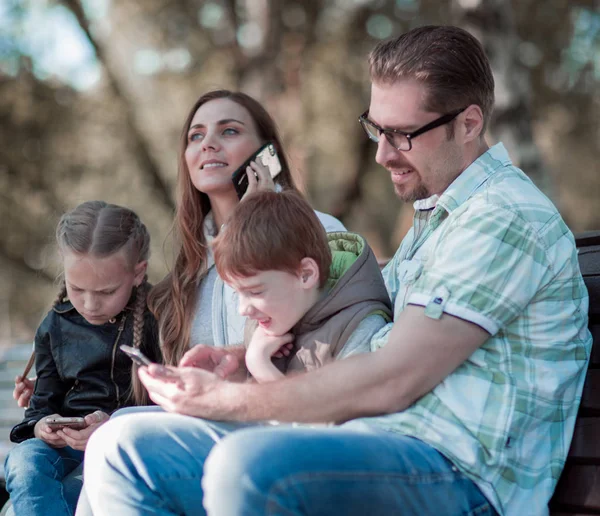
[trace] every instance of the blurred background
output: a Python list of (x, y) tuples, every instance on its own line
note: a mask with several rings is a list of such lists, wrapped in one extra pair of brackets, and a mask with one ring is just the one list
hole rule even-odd
[(151, 230), (153, 242), (150, 278), (154, 283), (164, 275), (169, 265), (178, 137), (189, 108), (200, 94), (214, 88), (240, 89), (260, 99), (279, 123), (296, 176), (315, 207), (339, 217), (350, 229), (364, 234), (380, 258), (391, 256), (409, 225), (413, 208), (396, 200), (387, 172), (374, 163), (375, 146), (363, 135), (356, 118), (368, 106), (369, 90), (366, 56), (375, 43), (422, 24), (455, 24), (471, 30), (484, 44), (492, 63), (496, 79), (497, 108), (489, 132), (489, 143), (503, 141), (517, 164), (554, 200), (573, 232), (600, 228), (600, 172), (598, 164), (600, 141), (600, 1), (586, 0), (35, 0), (0, 0), (0, 347), (14, 341), (29, 341), (56, 294), (56, 261), (52, 235), (60, 214), (84, 200), (97, 199), (127, 205), (137, 211)]

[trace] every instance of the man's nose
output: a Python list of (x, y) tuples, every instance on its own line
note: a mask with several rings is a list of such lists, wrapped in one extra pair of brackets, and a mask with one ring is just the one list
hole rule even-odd
[(378, 141), (377, 146), (377, 150), (375, 159), (377, 163), (385, 167), (388, 162), (392, 161), (397, 160), (402, 151), (400, 151), (393, 146), (383, 134), (381, 134)]

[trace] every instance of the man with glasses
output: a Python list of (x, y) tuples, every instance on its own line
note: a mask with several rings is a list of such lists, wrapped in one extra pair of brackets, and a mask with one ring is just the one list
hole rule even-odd
[[(501, 143), (489, 148), (483, 136), (493, 109), (494, 80), (482, 47), (469, 33), (454, 27), (420, 27), (376, 47), (369, 57), (372, 88), (369, 110), (358, 118), (370, 139), (377, 143), (376, 161), (389, 171), (396, 193), (403, 200), (415, 203), (414, 225), (383, 274), (394, 305), (394, 323), (385, 327), (371, 342), (373, 352), (334, 363), (309, 373), (266, 384), (238, 384), (221, 380), (207, 363), (229, 358), (220, 364), (220, 376), (236, 368), (234, 357), (223, 350), (204, 362), (198, 350), (198, 368), (178, 368), (178, 382), (143, 374), (143, 379), (154, 400), (172, 414), (120, 417), (105, 425), (92, 437), (86, 456), (86, 482), (95, 514), (200, 514), (202, 504), (210, 515), (269, 514), (343, 515), (414, 514), (544, 514), (565, 460), (573, 430), (591, 344), (587, 323), (588, 296), (579, 271), (574, 239), (553, 205), (510, 160)], [(270, 426), (259, 422), (273, 419), (297, 424)], [(337, 422), (337, 426), (310, 426), (315, 422)]]

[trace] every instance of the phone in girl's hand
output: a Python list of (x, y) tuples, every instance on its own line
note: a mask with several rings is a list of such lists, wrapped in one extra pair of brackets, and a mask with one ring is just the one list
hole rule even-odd
[(83, 429), (87, 427), (84, 417), (58, 417), (54, 416), (52, 417), (47, 417), (45, 420), (46, 425), (55, 430), (62, 428), (67, 427), (77, 430)]
[(282, 166), (276, 151), (274, 143), (269, 142), (262, 146), (235, 171), (232, 175), (232, 180), (239, 199), (243, 197), (248, 187), (247, 168), (252, 161), (258, 161), (269, 170), (271, 177), (274, 178), (281, 172)]
[[(123, 344), (119, 348), (130, 357), (134, 362), (140, 366), (148, 366), (155, 363), (149, 359), (137, 348), (136, 348)], [(160, 366), (160, 370), (152, 374), (155, 376), (163, 376), (167, 377), (178, 378), (178, 374), (171, 370), (166, 367), (155, 364)]]

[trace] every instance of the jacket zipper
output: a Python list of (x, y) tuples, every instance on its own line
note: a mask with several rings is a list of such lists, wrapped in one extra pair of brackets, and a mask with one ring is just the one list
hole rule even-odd
[(111, 379), (114, 385), (116, 394), (117, 409), (120, 408), (120, 397), (119, 388), (114, 378), (114, 374), (115, 368), (117, 347), (126, 322), (127, 314), (123, 314), (116, 338), (113, 347), (112, 354), (111, 375)]

